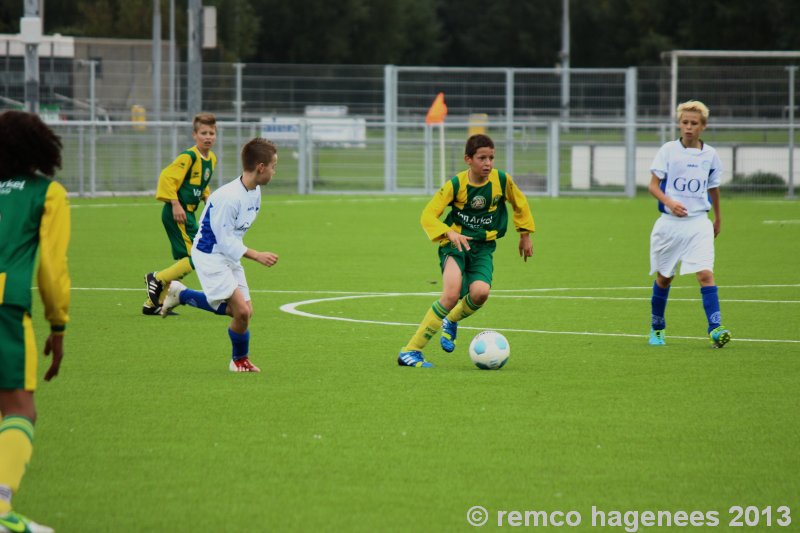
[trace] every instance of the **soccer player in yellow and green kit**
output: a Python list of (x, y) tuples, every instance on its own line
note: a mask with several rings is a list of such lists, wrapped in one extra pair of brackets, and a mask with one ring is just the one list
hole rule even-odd
[(34, 393), (37, 383), (37, 351), (31, 317), (32, 299), (32, 285), (37, 253), (39, 257), (37, 284), (50, 328), (44, 351), (45, 355), (52, 354), (52, 362), (44, 377), (47, 382), (58, 374), (63, 354), (63, 337), (68, 318), (71, 285), (67, 267), (67, 253), (70, 231), (69, 205), (64, 187), (48, 178), (61, 164), (61, 140), (34, 114), (18, 111), (6, 111), (0, 115), (0, 249), (0, 531), (52, 533), (53, 529), (41, 525), (12, 510), (11, 499), (18, 490), (33, 450), (33, 438), (36, 415)]
[(145, 280), (148, 296), (141, 311), (146, 315), (158, 315), (164, 298), (163, 289), (169, 286), (171, 281), (180, 279), (194, 270), (190, 255), (193, 240), (198, 228), (195, 216), (200, 200), (206, 201), (210, 193), (209, 183), (216, 165), (217, 157), (211, 150), (216, 140), (216, 117), (210, 113), (201, 113), (194, 117), (192, 136), (196, 144), (183, 152), (168, 166), (160, 174), (156, 195), (156, 199), (163, 202), (162, 221), (171, 245), (173, 257), (177, 262), (161, 271), (146, 273)]
[[(443, 293), (427, 312), (416, 332), (398, 356), (398, 365), (420, 368), (433, 367), (431, 363), (425, 360), (422, 351), (430, 339), (442, 328), (441, 346), (447, 352), (452, 352), (455, 348), (458, 322), (478, 311), (488, 298), (493, 277), (493, 255), (497, 240), (505, 235), (508, 219), (506, 200), (512, 205), (514, 226), (519, 234), (519, 254), (525, 261), (534, 254), (531, 235), (535, 230), (534, 220), (526, 198), (507, 173), (493, 168), (495, 149), (492, 138), (478, 133), (467, 140), (464, 159), (469, 167), (445, 183), (429, 202), (422, 213), (421, 223), (428, 237), (438, 244), (438, 255), (443, 277)], [(449, 205), (451, 209), (443, 223), (439, 218)]]

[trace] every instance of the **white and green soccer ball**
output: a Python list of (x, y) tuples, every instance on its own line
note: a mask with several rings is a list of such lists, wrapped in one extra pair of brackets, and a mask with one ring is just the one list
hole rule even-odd
[(469, 348), (469, 354), (473, 362), (478, 368), (486, 370), (493, 370), (502, 368), (507, 362), (510, 355), (510, 347), (506, 338), (501, 334), (495, 331), (483, 331), (475, 336), (471, 342)]

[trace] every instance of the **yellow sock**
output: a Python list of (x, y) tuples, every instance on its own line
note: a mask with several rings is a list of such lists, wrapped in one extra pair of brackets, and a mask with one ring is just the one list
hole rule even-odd
[(407, 345), (403, 349), (403, 351), (409, 351), (414, 350), (421, 351), (430, 340), (441, 328), (442, 320), (447, 315), (447, 311), (437, 300), (427, 312), (416, 332)]
[[(32, 422), (26, 417), (12, 415), (4, 418), (0, 423), (0, 514), (8, 513), (11, 509), (10, 497), (18, 491), (20, 483), (31, 457), (33, 448), (32, 443), (34, 430)], [(5, 494), (4, 491), (10, 491), (10, 494)]]
[(452, 322), (457, 322), (472, 315), (479, 310), (481, 306), (474, 304), (467, 293), (467, 295), (459, 301), (456, 305), (447, 315), (447, 319)]
[[(193, 271), (193, 266), (189, 257), (186, 257), (179, 260), (172, 265), (156, 273), (155, 278), (162, 282), (162, 285), (166, 288), (168, 287), (171, 281), (180, 279)], [(162, 291), (159, 303), (163, 303), (163, 300), (166, 296), (166, 291)]]

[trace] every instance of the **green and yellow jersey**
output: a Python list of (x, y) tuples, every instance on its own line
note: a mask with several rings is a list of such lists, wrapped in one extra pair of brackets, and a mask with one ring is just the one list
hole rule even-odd
[(209, 185), (217, 160), (216, 155), (210, 150), (207, 158), (203, 157), (196, 146), (184, 151), (168, 166), (160, 173), (156, 195), (156, 200), (167, 202), (177, 199), (188, 214), (195, 212), (201, 200), (205, 201), (210, 193)]
[(21, 176), (0, 181), (0, 249), (0, 305), (16, 306), (30, 314), (32, 306), (32, 284), (37, 252), (39, 250), (38, 287), (45, 309), (45, 316), (54, 332), (63, 332), (68, 321), (68, 311), (70, 300), (70, 280), (67, 267), (67, 251), (70, 233), (70, 213), (66, 191), (62, 185), (42, 176), (27, 177)]
[[(477, 241), (493, 241), (505, 236), (508, 220), (508, 214), (505, 202), (509, 201), (513, 210), (513, 222), (517, 231), (521, 233), (533, 233), (536, 229), (527, 199), (515, 184), (511, 176), (494, 168), (483, 186), (474, 186), (469, 181), (469, 170), (463, 171), (445, 183), (429, 202), (423, 211), (421, 221), (423, 228), (430, 239), (441, 244), (447, 243), (446, 232), (454, 230)], [(448, 205), (452, 208), (443, 222), (440, 217)]]

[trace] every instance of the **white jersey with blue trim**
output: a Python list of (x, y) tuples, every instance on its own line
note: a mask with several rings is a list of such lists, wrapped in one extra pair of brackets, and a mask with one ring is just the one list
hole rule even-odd
[(261, 199), (261, 192), (258, 184), (252, 191), (246, 188), (240, 176), (234, 180), (219, 188), (210, 195), (200, 218), (199, 227), (193, 243), (193, 251), (197, 250), (207, 254), (221, 254), (232, 261), (238, 262), (248, 249), (243, 243), (243, 237), (245, 233), (253, 223), (260, 209)]
[[(708, 190), (719, 187), (723, 169), (721, 161), (715, 149), (704, 142), (700, 148), (685, 148), (679, 139), (665, 143), (660, 149), (652, 162), (650, 170), (660, 181), (660, 188), (668, 198), (680, 201), (687, 208), (687, 216), (695, 216), (708, 212), (711, 207)], [(671, 214), (670, 210), (663, 204), (659, 202), (659, 211)]]

